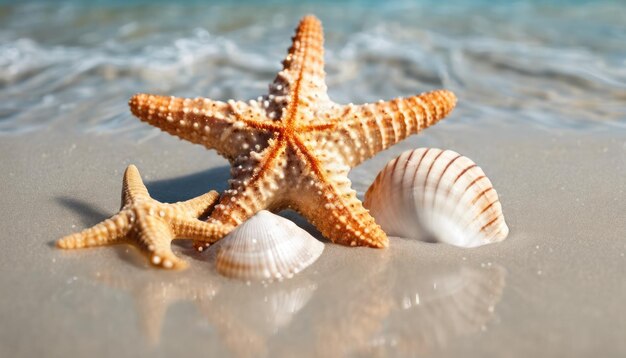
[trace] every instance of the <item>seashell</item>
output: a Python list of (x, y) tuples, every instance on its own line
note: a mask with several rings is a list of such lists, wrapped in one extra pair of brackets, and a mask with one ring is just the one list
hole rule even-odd
[(221, 240), (216, 260), (218, 272), (229, 277), (247, 280), (267, 280), (289, 278), (310, 265), (320, 257), (325, 245), (289, 220), (264, 210), (262, 210), (246, 221)]
[(376, 221), (388, 235), (420, 239), (427, 241), (433, 240), (463, 247), (473, 247), (504, 240), (507, 236), (509, 231), (504, 219), (498, 196), (490, 181), (485, 174), (472, 160), (453, 151), (430, 148), (420, 148), (415, 150), (405, 152), (387, 164), (377, 177), (366, 193), (364, 204)]

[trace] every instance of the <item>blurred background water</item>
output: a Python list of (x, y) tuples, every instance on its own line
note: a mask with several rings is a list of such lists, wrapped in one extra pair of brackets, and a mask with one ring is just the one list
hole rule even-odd
[(441, 87), (453, 90), (461, 100), (453, 118), (443, 125), (473, 125), (485, 121), (498, 125), (513, 121), (535, 126), (589, 128), (626, 125), (626, 4), (622, 1), (370, 1), (189, 1), (23, 1), (0, 3), (0, 134), (5, 135), (62, 127), (75, 131), (106, 134), (117, 133), (145, 139), (159, 132), (132, 118), (125, 102), (137, 91), (186, 96), (206, 96), (220, 100), (253, 98), (264, 92), (279, 67), (300, 16), (312, 12), (323, 21), (326, 37), (326, 60), (330, 95), (336, 102), (362, 102), (407, 95)]

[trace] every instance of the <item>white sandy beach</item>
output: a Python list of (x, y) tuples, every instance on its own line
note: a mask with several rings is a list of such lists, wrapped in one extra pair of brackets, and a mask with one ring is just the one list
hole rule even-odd
[(3, 239), (0, 282), (4, 288), (0, 304), (2, 349), (12, 357), (96, 355), (132, 356), (140, 354), (203, 356), (303, 354), (313, 356), (324, 354), (400, 355), (422, 353), (426, 356), (494, 356), (510, 350), (513, 356), (587, 356), (593, 353), (616, 357), (626, 352), (623, 336), (626, 329), (622, 306), (626, 291), (623, 281), (626, 248), (625, 237), (626, 142), (622, 131), (598, 131), (592, 137), (576, 130), (540, 130), (519, 126), (496, 128), (482, 122), (473, 127), (440, 124), (365, 163), (350, 174), (356, 188), (362, 192), (385, 162), (406, 149), (427, 146), (453, 149), (474, 159), (489, 175), (499, 193), (511, 234), (504, 242), (471, 250), (392, 237), (389, 250), (344, 247), (328, 243), (321, 259), (294, 279), (268, 285), (239, 283), (216, 274), (211, 252), (195, 255), (187, 245), (175, 245), (176, 251), (193, 263), (185, 272), (166, 272), (152, 269), (133, 248), (124, 246), (65, 252), (51, 247), (52, 240), (89, 226), (117, 211), (122, 171), (128, 163), (135, 163), (146, 177), (147, 185), (156, 198), (173, 201), (191, 197), (211, 188), (223, 188), (228, 172), (226, 161), (200, 147), (161, 135), (140, 144), (121, 137), (76, 134), (59, 129), (1, 141), (3, 197), (1, 228)]

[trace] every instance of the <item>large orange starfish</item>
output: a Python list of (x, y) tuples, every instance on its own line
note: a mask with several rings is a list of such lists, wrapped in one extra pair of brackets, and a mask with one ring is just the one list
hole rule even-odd
[(319, 229), (324, 236), (335, 242), (347, 245), (388, 246), (387, 237), (358, 199), (347, 176), (349, 170), (375, 154), (437, 122), (452, 110), (456, 102), (454, 94), (444, 89), (411, 97), (360, 105), (338, 105), (328, 98), (323, 67), (323, 34), (320, 21), (313, 16), (306, 16), (300, 22), (282, 69), (269, 87), (269, 94), (248, 102), (234, 101), (222, 102), (204, 98), (189, 99), (143, 94), (134, 95), (129, 103), (133, 114), (142, 120), (180, 138), (215, 149), (230, 161), (232, 167), (230, 185), (210, 215), (202, 239), (207, 245), (218, 240), (255, 213), (263, 209), (278, 211), (290, 208), (300, 213)]

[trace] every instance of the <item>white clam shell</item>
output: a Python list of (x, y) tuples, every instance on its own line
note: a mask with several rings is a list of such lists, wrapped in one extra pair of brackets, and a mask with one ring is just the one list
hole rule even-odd
[(366, 193), (364, 204), (376, 221), (388, 235), (412, 238), (428, 241), (434, 240), (464, 247), (473, 247), (504, 240), (508, 234), (509, 230), (505, 222), (498, 196), (490, 181), (485, 174), (472, 160), (453, 151), (430, 148), (420, 148), (415, 150), (407, 151), (389, 163), (379, 174)]
[(289, 220), (264, 210), (262, 210), (236, 228), (220, 242), (216, 262), (218, 272), (226, 276), (246, 280), (269, 280), (289, 278), (310, 265), (320, 257), (325, 245)]

